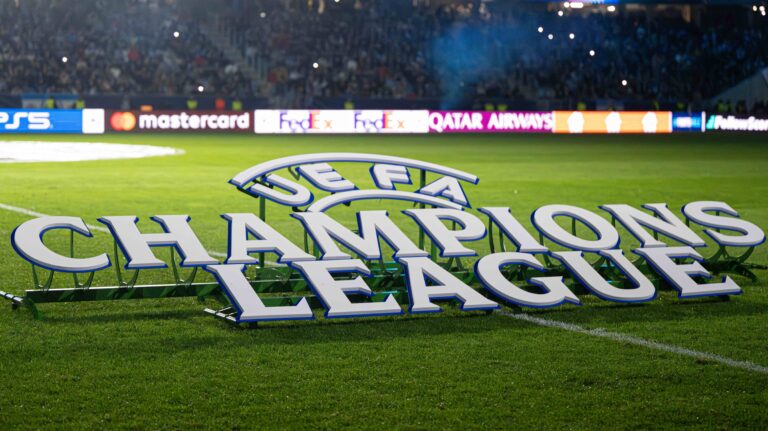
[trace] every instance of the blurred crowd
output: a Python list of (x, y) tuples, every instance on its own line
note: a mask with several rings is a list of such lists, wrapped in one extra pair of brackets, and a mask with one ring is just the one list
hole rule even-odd
[[(282, 106), (310, 106), (317, 97), (351, 98), (438, 99), (448, 107), (466, 105), (467, 101), (489, 99), (530, 100), (567, 100), (575, 103), (598, 100), (640, 100), (691, 105), (708, 99), (768, 65), (768, 25), (736, 23), (726, 17), (704, 16), (698, 26), (675, 14), (652, 15), (619, 11), (593, 13), (571, 10), (544, 9), (541, 5), (510, 7), (510, 2), (433, 2), (422, 0), (233, 0), (180, 2), (172, 0), (0, 0), (0, 93), (39, 93), (191, 95), (199, 91), (229, 97), (266, 96)], [(211, 40), (211, 31), (224, 35), (236, 56)]]
[(131, 0), (23, 0), (1, 0), (0, 8), (0, 92), (17, 94), (26, 92), (92, 94), (158, 94), (163, 95), (192, 94), (202, 84), (206, 90), (225, 94), (250, 91), (250, 82), (239, 72), (235, 63), (229, 60), (203, 35), (193, 19), (186, 17), (183, 9), (170, 2), (151, 2)]
[(219, 22), (249, 61), (266, 72), (260, 91), (295, 98), (299, 106), (318, 96), (417, 98), (437, 98), (448, 101), (486, 98), (595, 100), (628, 99), (673, 102), (694, 102), (709, 98), (768, 65), (768, 25), (741, 26), (717, 15), (702, 18), (709, 21), (699, 27), (682, 19), (681, 15), (657, 16), (650, 20), (644, 12), (630, 13), (615, 11), (589, 14), (573, 10), (531, 10), (516, 4), (475, 2), (432, 5), (428, 2), (397, 7), (398, 2), (379, 0), (350, 2), (313, 1), (290, 9), (260, 5), (239, 10)]

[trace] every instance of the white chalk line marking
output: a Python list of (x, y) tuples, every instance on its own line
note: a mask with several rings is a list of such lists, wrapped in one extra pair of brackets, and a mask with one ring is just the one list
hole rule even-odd
[[(41, 213), (31, 210), (23, 208), (0, 203), (0, 209), (5, 209), (5, 210), (18, 213), (35, 217), (48, 217), (48, 214)], [(109, 230), (106, 228), (101, 226), (87, 225), (88, 229), (109, 233)]]
[(619, 333), (607, 331), (601, 328), (595, 329), (588, 329), (578, 325), (570, 323), (536, 317), (525, 313), (514, 313), (501, 311), (500, 314), (508, 317), (542, 326), (562, 329), (568, 331), (627, 343), (647, 348), (690, 357), (701, 360), (705, 360), (719, 363), (731, 367), (764, 374), (768, 374), (768, 367), (764, 366), (748, 361), (735, 360), (712, 353), (698, 351), (676, 346), (648, 340), (641, 338)]
[[(0, 203), (0, 208), (5, 210), (22, 214), (34, 217), (46, 217), (50, 215), (38, 212), (32, 210), (14, 206)], [(87, 224), (86, 226), (91, 230), (106, 233), (110, 233), (110, 230), (103, 226)], [(226, 258), (228, 254), (215, 251), (210, 250), (206, 251), (213, 257), (220, 258)], [(267, 261), (266, 264), (276, 266), (279, 265), (275, 262)]]

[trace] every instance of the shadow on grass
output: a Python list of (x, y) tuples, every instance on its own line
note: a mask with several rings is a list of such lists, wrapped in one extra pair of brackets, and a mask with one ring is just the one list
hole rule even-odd
[[(491, 332), (500, 330), (530, 332), (529, 324), (495, 314), (490, 315), (480, 312), (464, 312), (449, 310), (443, 313), (427, 315), (410, 315), (361, 319), (320, 319), (312, 321), (273, 322), (261, 324), (256, 328), (248, 329), (244, 326), (234, 326), (198, 312), (183, 310), (160, 314), (140, 312), (79, 318), (67, 316), (49, 319), (50, 324), (60, 336), (83, 337), (83, 332), (93, 334), (94, 338), (89, 341), (89, 348), (106, 349), (136, 353), (141, 352), (149, 354), (156, 351), (188, 351), (218, 349), (224, 350), (241, 349), (268, 349), (272, 346), (291, 346), (351, 344), (400, 340), (415, 344), (434, 343), (437, 337), (483, 339)], [(120, 330), (120, 340), (116, 339), (114, 328), (124, 326), (132, 333), (126, 339), (124, 330)], [(170, 325), (164, 321), (174, 320), (181, 321)]]
[(39, 321), (44, 324), (59, 325), (84, 324), (123, 323), (142, 321), (144, 322), (176, 320), (179, 321), (187, 320), (198, 317), (202, 314), (202, 310), (186, 309), (181, 310), (162, 310), (132, 311), (112, 312), (112, 310), (103, 314), (93, 314), (93, 310), (83, 315), (70, 314), (66, 315), (60, 315), (55, 311), (43, 310), (43, 318)]
[[(49, 326), (51, 333), (96, 337), (102, 345), (119, 344), (107, 334), (114, 334), (114, 328), (131, 332), (131, 339), (124, 347), (148, 352), (152, 349), (190, 350), (214, 348), (243, 348), (273, 345), (305, 345), (329, 343), (353, 343), (380, 340), (408, 339), (415, 343), (433, 342), (436, 337), (459, 334), (465, 336), (482, 338), (485, 334), (495, 331), (518, 333), (522, 336), (531, 336), (543, 330), (529, 323), (506, 317), (497, 313), (488, 315), (483, 312), (462, 312), (453, 306), (444, 306), (444, 313), (349, 319), (325, 319), (318, 312), (314, 321), (263, 322), (253, 329), (228, 324), (203, 313), (203, 304), (179, 301), (175, 310), (172, 303), (149, 300), (132, 303), (126, 311), (125, 303), (91, 304), (63, 310), (64, 304), (59, 304), (47, 313), (43, 321), (35, 322), (37, 330)], [(652, 302), (643, 304), (620, 304), (584, 298), (586, 305), (544, 310), (523, 309), (519, 311), (544, 318), (588, 325), (592, 323), (601, 325), (626, 322), (656, 322), (679, 321), (698, 317), (706, 319), (731, 319), (765, 314), (766, 304), (737, 297), (727, 302), (717, 298), (704, 298), (692, 300), (678, 300), (674, 293), (666, 293)], [(22, 319), (13, 319), (20, 323)]]

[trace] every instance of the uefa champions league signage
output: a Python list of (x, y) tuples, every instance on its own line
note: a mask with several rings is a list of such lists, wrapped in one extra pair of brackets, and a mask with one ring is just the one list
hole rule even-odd
[[(739, 213), (725, 202), (695, 201), (682, 207), (682, 219), (663, 203), (651, 203), (638, 208), (620, 203), (599, 206), (615, 223), (591, 210), (558, 203), (537, 208), (529, 217), (536, 232), (528, 231), (511, 208), (479, 206), (476, 214), (469, 211), (471, 205), (465, 188), (477, 185), (480, 179), (471, 173), (432, 163), (399, 157), (351, 153), (325, 153), (286, 157), (258, 164), (235, 175), (229, 182), (242, 192), (259, 199), (261, 213), (226, 213), (221, 216), (228, 224), (228, 252), (224, 263), (213, 257), (190, 226), (188, 215), (158, 215), (151, 218), (162, 227), (164, 233), (142, 233), (136, 215), (104, 216), (98, 220), (109, 229), (116, 243), (114, 261), (106, 252), (91, 256), (66, 256), (53, 251), (43, 242), (47, 231), (62, 230), (88, 238), (92, 232), (81, 218), (73, 216), (40, 217), (23, 223), (13, 231), (11, 241), (17, 253), (36, 267), (66, 273), (94, 273), (115, 265), (120, 277), (120, 253), (126, 260), (123, 270), (143, 270), (167, 267), (167, 263), (156, 256), (159, 247), (172, 247), (182, 258), (180, 267), (200, 268), (212, 274), (231, 305), (229, 319), (236, 323), (315, 318), (310, 299), (325, 308), (327, 318), (398, 315), (407, 304), (409, 313), (440, 312), (439, 301), (457, 301), (463, 310), (494, 310), (502, 303), (527, 307), (555, 307), (564, 303), (581, 304), (575, 285), (605, 301), (636, 302), (652, 301), (661, 285), (676, 290), (680, 298), (733, 295), (743, 291), (729, 275), (713, 281), (709, 263), (720, 273), (751, 274), (743, 262), (754, 247), (764, 243), (765, 235), (759, 227), (738, 217)], [(348, 229), (327, 213), (330, 209), (360, 201), (405, 200), (407, 208), (401, 212), (432, 243), (433, 253), (422, 236), (417, 243), (383, 210), (357, 211), (357, 229)], [(295, 278), (284, 278), (279, 285), (295, 292), (305, 287), (306, 295), (278, 301), (258, 289), (258, 277), (249, 277), (247, 269), (254, 267), (267, 271), (266, 258), (275, 254), (278, 265)], [(266, 200), (284, 207), (310, 239), (301, 247), (267, 223), (264, 210)], [(344, 176), (343, 166), (366, 164), (375, 189), (362, 189)], [(632, 258), (620, 248), (619, 224), (640, 243)], [(721, 251), (707, 259), (698, 250), (708, 244), (691, 226), (699, 226)], [(122, 283), (105, 297), (149, 297), (125, 293), (125, 289), (141, 287)], [(376, 292), (367, 281), (387, 280), (390, 290), (402, 285), (402, 291)], [(491, 253), (480, 257), (471, 244), (489, 237)], [(190, 282), (165, 291), (178, 293), (194, 285)], [(97, 293), (73, 292), (70, 297), (98, 297)], [(726, 248), (748, 250), (732, 259)], [(574, 226), (583, 224), (592, 234), (583, 236)], [(382, 250), (382, 239), (394, 253), (390, 257)], [(460, 265), (461, 260), (476, 260), (474, 267)], [(504, 241), (514, 244), (515, 251), (505, 250)], [(574, 229), (564, 229), (562, 221), (568, 221)]]

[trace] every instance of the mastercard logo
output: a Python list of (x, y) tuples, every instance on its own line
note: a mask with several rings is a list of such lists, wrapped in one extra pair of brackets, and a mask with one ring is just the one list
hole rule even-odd
[(129, 131), (134, 129), (136, 125), (136, 118), (134, 114), (130, 112), (116, 112), (111, 115), (110, 120), (110, 124), (113, 130), (118, 131)]

